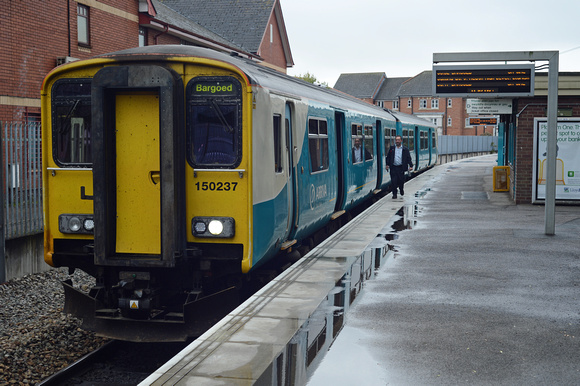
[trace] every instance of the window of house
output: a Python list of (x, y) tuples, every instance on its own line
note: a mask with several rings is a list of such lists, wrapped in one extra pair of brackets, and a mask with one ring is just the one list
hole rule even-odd
[(412, 106), (412, 100), (410, 97), (407, 102), (407, 108), (411, 108)]
[(452, 100), (453, 99), (449, 98), (447, 100), (447, 107), (450, 107), (448, 108), (452, 107)]
[(439, 107), (439, 100), (437, 99), (432, 99), (431, 102), (431, 108), (434, 109), (438, 109)]
[(393, 105), (393, 109), (398, 110), (399, 108), (399, 101), (397, 100), (393, 100), (392, 107)]
[(420, 108), (423, 109), (427, 108), (427, 100), (425, 99), (420, 99)]
[(78, 44), (87, 46), (90, 44), (89, 17), (89, 7), (85, 6), (86, 5), (77, 4), (77, 24)]
[(326, 120), (311, 118), (310, 117), (308, 125), (309, 151), (311, 162), (311, 172), (313, 173), (323, 171), (329, 168), (328, 137), (327, 123)]
[(450, 116), (447, 120), (447, 126), (452, 126), (452, 119)]
[(146, 42), (146, 33), (145, 28), (141, 27), (139, 27), (139, 47), (143, 47), (147, 45)]

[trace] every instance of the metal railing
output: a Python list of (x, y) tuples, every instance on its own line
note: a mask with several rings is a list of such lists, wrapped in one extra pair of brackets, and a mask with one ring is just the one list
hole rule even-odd
[(438, 153), (443, 154), (478, 153), (485, 152), (492, 152), (497, 151), (498, 141), (498, 136), (458, 136), (444, 135), (438, 137)]
[(41, 233), (43, 229), (42, 178), (42, 161), (41, 128), (40, 123), (12, 122), (0, 122), (2, 130), (2, 160), (3, 188), (5, 239), (11, 239)]

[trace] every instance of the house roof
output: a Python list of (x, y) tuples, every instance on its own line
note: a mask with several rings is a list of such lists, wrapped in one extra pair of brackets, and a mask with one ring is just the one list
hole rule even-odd
[(338, 90), (361, 99), (368, 98), (375, 98), (386, 78), (385, 72), (378, 72), (376, 73), (361, 73), (341, 74), (334, 86), (334, 88)]
[[(190, 19), (182, 15), (166, 5), (164, 1), (160, 0), (150, 0), (155, 9), (154, 19), (161, 22), (198, 36), (202, 40), (209, 40), (225, 47), (230, 47), (237, 50), (243, 50), (243, 48), (235, 45), (235, 44), (214, 32), (204, 27)], [(199, 41), (196, 42), (204, 44)]]
[(157, 0), (162, 4), (188, 19), (193, 21), (208, 30), (252, 53), (257, 53), (275, 4), (278, 0)]
[(376, 100), (394, 100), (399, 96), (399, 92), (402, 84), (410, 78), (408, 77), (399, 77), (397, 78), (387, 78), (383, 85), (376, 96)]
[(433, 96), (432, 83), (432, 71), (423, 71), (423, 72), (409, 79), (402, 83), (399, 91), (398, 96)]

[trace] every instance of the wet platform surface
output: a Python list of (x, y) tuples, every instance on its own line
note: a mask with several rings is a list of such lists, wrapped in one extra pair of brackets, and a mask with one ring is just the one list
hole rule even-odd
[(576, 385), (580, 384), (580, 206), (556, 206), (556, 235), (544, 235), (544, 207), (537, 205), (515, 205), (504, 192), (492, 192), (492, 167), (496, 165), (494, 156), (483, 156), (441, 165), (442, 172), (427, 185), (428, 193), (415, 200), (407, 200), (407, 204), (415, 204), (416, 217), (411, 219), (413, 229), (400, 232), (393, 242), (396, 254), (381, 267), (374, 280), (367, 281), (360, 297), (350, 310), (344, 327), (326, 356), (309, 381), (309, 386), (362, 384), (367, 385)]
[[(496, 165), (494, 156), (483, 156), (440, 165), (405, 184), (405, 199), (392, 200), (390, 195), (375, 204), (242, 305), (141, 384), (148, 385), (230, 385), (269, 384), (350, 385), (517, 384), (578, 384), (580, 377), (580, 207), (556, 207), (556, 236), (544, 236), (544, 206), (514, 205), (507, 193), (492, 193), (492, 168)], [(396, 223), (410, 229), (393, 234), (392, 225)]]

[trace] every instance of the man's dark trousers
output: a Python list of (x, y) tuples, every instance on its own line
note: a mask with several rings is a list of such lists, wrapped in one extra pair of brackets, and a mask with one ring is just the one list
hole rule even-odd
[(393, 197), (397, 197), (397, 188), (400, 194), (404, 196), (405, 170), (402, 165), (394, 165), (390, 167), (390, 172), (392, 187), (392, 191)]

